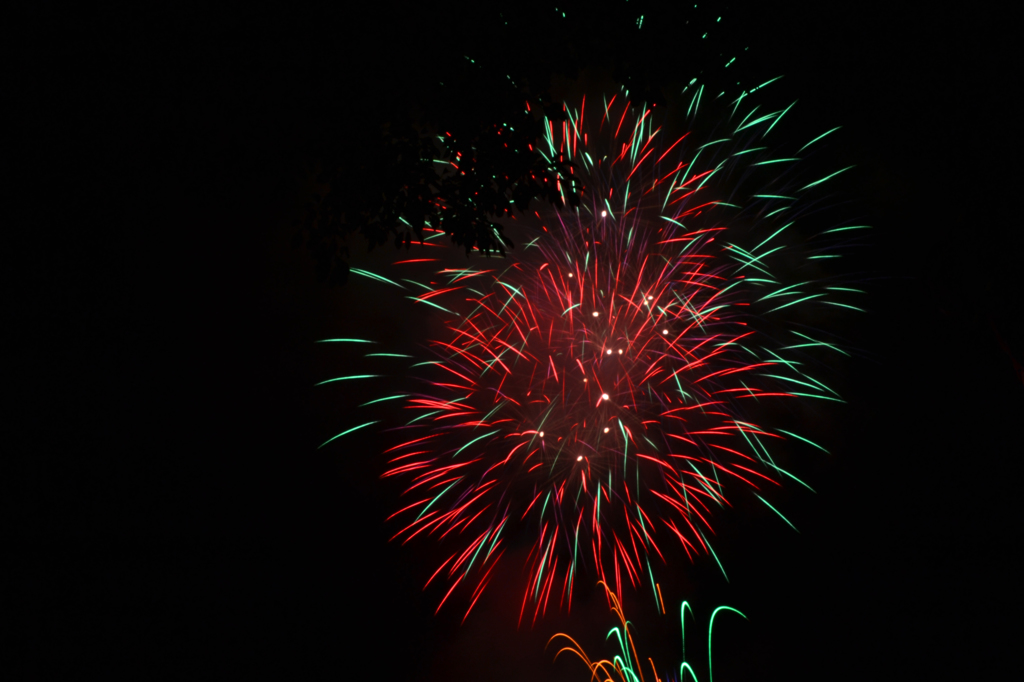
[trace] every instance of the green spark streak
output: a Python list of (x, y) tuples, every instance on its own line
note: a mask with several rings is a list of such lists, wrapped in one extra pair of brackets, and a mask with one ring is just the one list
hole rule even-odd
[(768, 165), (773, 164), (787, 162), (799, 161), (799, 158), (784, 158), (759, 162), (750, 164), (751, 167)]
[(783, 231), (794, 224), (794, 222), (790, 222), (780, 228), (771, 235), (756, 246), (750, 252), (756, 252), (762, 246), (768, 242)]
[(499, 433), (500, 429), (482, 435), (468, 442), (464, 445), (457, 451), (454, 453), (453, 458), (455, 458), (460, 453), (474, 443), (482, 439)]
[(690, 163), (684, 170), (683, 180), (679, 187), (682, 188), (687, 183), (690, 172), (695, 170), (696, 168), (697, 161), (699, 158), (702, 150), (698, 148), (696, 153)]
[[(584, 137), (580, 133), (577, 127), (575, 118), (571, 115), (568, 120), (572, 127), (576, 137), (580, 138)], [(567, 151), (569, 149), (567, 145)]]
[(742, 155), (750, 153), (767, 149), (767, 147), (755, 147), (743, 150), (742, 150), (733, 154), (733, 157)]
[(795, 101), (784, 110), (780, 113), (778, 115), (773, 122), (762, 135), (762, 140), (774, 127), (796, 103)]
[(864, 309), (857, 307), (849, 305), (836, 302), (828, 301), (823, 301), (823, 303), (836, 306), (847, 308), (860, 312), (866, 312)]
[(627, 461), (628, 453), (628, 438), (623, 425), (621, 419), (617, 419), (619, 427), (623, 437), (624, 449), (623, 476), (625, 476), (626, 470)]
[(757, 112), (761, 105), (757, 105), (748, 112), (734, 132), (737, 132), (745, 127), (746, 122)]
[[(543, 117), (544, 123), (545, 137), (548, 142), (551, 155), (554, 156), (555, 152), (551, 130), (551, 123), (549, 119), (545, 116)], [(550, 162), (550, 158), (546, 160)]]
[(853, 165), (852, 165), (845, 168), (835, 172), (819, 180), (806, 185), (797, 191), (802, 191), (815, 186), (824, 182), (836, 176), (841, 173), (854, 167)]
[(578, 538), (580, 526), (581, 525), (577, 524), (574, 535), (574, 541), (573, 560), (570, 569), (569, 583), (571, 586), (575, 567), (577, 563), (578, 553)]
[(743, 91), (732, 104), (733, 104), (733, 110), (730, 114), (729, 118), (730, 122), (736, 114), (736, 112), (740, 103), (749, 93), (745, 91)]
[(683, 170), (679, 170), (674, 174), (672, 179), (668, 186), (668, 191), (665, 192), (665, 197), (660, 211), (664, 211), (667, 204), (677, 186), (676, 183), (679, 177)]
[(709, 621), (708, 636), (708, 662), (709, 682), (713, 682), (712, 673), (711, 645), (712, 641), (712, 631), (714, 619), (718, 612), (724, 610), (734, 612), (746, 619), (746, 616), (741, 612), (734, 608), (726, 606), (720, 606), (713, 611)]
[(390, 396), (369, 401), (358, 406), (361, 407), (380, 402), (409, 397), (409, 394), (402, 394), (400, 395)]
[[(758, 396), (754, 393), (752, 389), (743, 381), (738, 382), (745, 388), (751, 397), (753, 397), (756, 402), (759, 402)], [(760, 457), (759, 452), (758, 454), (755, 449), (755, 453)], [(743, 349), (746, 350), (748, 349)]]
[[(719, 290), (715, 295), (715, 297), (721, 296), (728, 292), (732, 288), (739, 286), (743, 283), (742, 280), (737, 280)], [(704, 315), (704, 317), (708, 317), (719, 310), (728, 307), (727, 303), (708, 310)]]
[(784, 246), (776, 247), (758, 256), (756, 256), (735, 245), (730, 243), (729, 245), (733, 247), (733, 251), (747, 258), (745, 262), (739, 258), (734, 258), (743, 264), (736, 271), (741, 271), (750, 265), (770, 278), (771, 274), (761, 259), (786, 247)]
[(537, 582), (535, 588), (534, 600), (537, 601), (542, 579), (543, 573), (545, 569), (547, 559), (550, 554), (551, 545), (554, 540), (554, 536), (548, 541), (548, 545), (544, 552), (538, 572)]
[[(553, 472), (564, 449), (568, 443), (568, 439), (563, 439), (554, 457), (549, 473)], [(545, 416), (545, 420), (550, 413), (551, 409), (550, 407), (547, 414), (546, 412)], [(553, 407), (555, 403), (552, 403), (552, 409)]]
[(483, 270), (475, 270), (467, 267), (461, 268), (453, 268), (446, 273), (449, 275), (449, 284), (451, 284), (460, 278), (464, 275), (472, 275), (483, 274)]
[[(705, 481), (705, 477), (697, 467), (691, 461), (686, 461), (686, 463), (697, 475), (697, 482), (704, 490), (708, 492), (712, 499), (721, 507), (723, 506), (719, 496)], [(685, 483), (680, 471), (680, 481), (683, 485), (683, 492), (688, 505), (689, 504), (687, 491)]]
[[(777, 111), (772, 113), (765, 115), (748, 123), (743, 123), (733, 132), (735, 133), (763, 122), (767, 120), (771, 120), (779, 115)], [(748, 116), (748, 117), (754, 113), (752, 110)]]
[(484, 558), (485, 563), (489, 559), (494, 550), (497, 545), (498, 538), (504, 527), (507, 521), (507, 516), (499, 526), (492, 536), (491, 546), (488, 551)]
[(774, 512), (781, 518), (794, 530), (799, 533), (799, 530), (783, 515), (776, 509), (765, 500), (761, 497), (755, 493), (752, 493), (760, 500), (770, 509)]
[(794, 334), (811, 342), (811, 343), (789, 346), (779, 349), (782, 350), (786, 350), (805, 347), (820, 346), (828, 348), (849, 357), (849, 354), (837, 347), (818, 340), (798, 332), (793, 331)]
[(426, 300), (412, 296), (407, 296), (406, 298), (415, 302), (420, 303), (426, 304), (430, 306), (438, 309), (445, 312), (454, 315), (458, 314), (428, 300)]
[(469, 572), (476, 559), (483, 547), (486, 541), (486, 535), (485, 539), (480, 542), (476, 550), (467, 565), (463, 575), (464, 576), (468, 575)]
[(762, 376), (778, 380), (792, 382), (806, 387), (812, 389), (823, 388), (831, 393), (838, 396), (836, 392), (826, 386), (820, 384), (814, 385), (789, 377), (767, 374), (759, 374)]
[(425, 506), (417, 516), (415, 520), (419, 520), (423, 515), (432, 506), (449, 490), (460, 482), (463, 479), (460, 477), (437, 495), (430, 503)]
[(350, 271), (357, 274), (404, 289), (406, 288), (391, 280), (379, 275), (357, 268), (351, 268)]
[(436, 411), (427, 412), (416, 417), (409, 421), (406, 425), (410, 425), (416, 422), (430, 417), (436, 415), (441, 414), (444, 410), (434, 410)]
[(678, 374), (675, 374), (673, 377), (677, 384), (677, 387), (681, 395), (684, 399), (684, 404), (687, 399), (692, 399), (692, 397), (682, 388), (681, 383), (678, 377)]
[(725, 165), (725, 161), (723, 161), (710, 173), (704, 176), (704, 177), (698, 185), (697, 189), (701, 188)]
[(756, 92), (758, 90), (782, 78), (782, 75), (771, 79), (762, 84), (751, 89), (750, 93)]
[(797, 154), (799, 153), (814, 143), (835, 131), (841, 129), (841, 125), (834, 128), (813, 139), (798, 150)]
[(329, 383), (340, 381), (355, 379), (375, 378), (382, 375), (353, 375), (351, 376), (341, 377), (325, 380), (314, 385), (316, 386), (323, 385)]
[[(694, 617), (693, 610), (686, 601), (681, 602), (680, 617), (682, 637), (682, 653), (683, 663), (680, 670), (680, 682), (685, 682), (685, 678), (683, 675), (683, 666), (690, 667), (686, 662), (685, 664), (686, 656), (685, 623), (685, 615), (686, 609), (690, 609), (691, 617)], [(694, 674), (694, 679), (696, 682), (696, 677)]]
[(506, 405), (509, 401), (504, 400), (500, 403), (486, 415), (482, 419), (478, 420), (481, 422), (485, 422), (496, 412)]
[(411, 355), (390, 353), (371, 353), (364, 356), (367, 357), (389, 357), (410, 358), (415, 357)]
[(336, 439), (346, 435), (355, 431), (379, 422), (379, 420), (375, 420), (349, 429), (329, 439), (320, 445), (317, 449), (323, 448), (323, 447)]
[[(494, 365), (499, 363), (501, 359), (509, 350), (508, 348), (504, 348), (501, 352), (497, 354), (494, 358), (486, 363), (486, 368), (480, 373), (481, 377), (493, 369)], [(467, 350), (477, 347), (484, 347), (483, 344), (472, 344)], [(515, 364), (515, 359), (512, 363)], [(518, 360), (517, 356), (516, 360)]]
[(542, 507), (539, 518), (543, 520), (546, 508), (550, 500), (552, 492), (549, 490)]
[(316, 341), (316, 343), (348, 342), (349, 343), (367, 343), (374, 344), (378, 342), (367, 340), (359, 339), (337, 338), (333, 339), (325, 339)]
[(824, 384), (818, 380), (804, 373), (800, 373), (804, 378), (812, 382), (817, 386), (824, 389), (837, 396), (839, 396), (837, 392), (829, 388)]
[(436, 290), (434, 288), (424, 283), (408, 279), (403, 278), (403, 281), (409, 284), (423, 288), (426, 292), (432, 292)]
[(722, 564), (714, 551), (712, 546), (702, 532), (698, 530), (698, 532), (701, 536), (704, 541), (705, 545), (708, 549), (712, 556), (715, 560), (723, 575), (723, 576), (728, 583), (729, 579), (726, 573)]
[(797, 300), (791, 302), (775, 308), (766, 312), (765, 314), (768, 314), (802, 302), (808, 300), (820, 297), (826, 294), (813, 294)]
[(704, 88), (703, 83), (695, 93), (688, 108), (687, 113), (687, 117), (690, 117), (691, 109), (695, 116), (699, 105), (700, 97), (702, 93)]
[(802, 441), (809, 444), (818, 449), (826, 453), (826, 454), (830, 454), (828, 450), (821, 446), (803, 437), (793, 433), (784, 430), (779, 428), (775, 430)]
[(660, 604), (658, 598), (655, 579), (654, 580), (653, 572), (651, 568), (649, 559), (646, 561), (650, 579), (650, 584), (654, 598), (655, 602), (656, 610), (660, 610)]
[(766, 464), (777, 470), (779, 472), (791, 478), (798, 483), (805, 487), (812, 492), (816, 492), (813, 488), (806, 483), (795, 476), (786, 470), (778, 466), (773, 463), (767, 462), (763, 462)]
[(508, 299), (499, 312), (499, 315), (503, 313), (507, 306), (513, 302), (515, 295), (520, 295), (518, 296), (523, 297), (522, 293), (517, 289), (506, 283), (502, 281), (498, 281), (498, 284), (513, 292)]
[[(744, 429), (740, 428), (738, 430), (741, 436), (743, 437), (762, 463), (769, 464), (778, 469), (774, 463), (767, 449), (757, 437), (756, 433), (747, 433)], [(755, 426), (733, 420), (735, 425), (739, 426), (744, 425), (750, 428), (757, 428)], [(762, 451), (764, 455), (762, 458)]]
[(812, 398), (827, 400), (837, 402), (845, 403), (846, 401), (839, 398), (821, 395), (813, 394), (809, 394), (791, 391), (790, 394), (796, 396)]
[(730, 141), (731, 138), (723, 138), (721, 139), (715, 140), (704, 144), (696, 149), (701, 150), (712, 145)]
[(826, 234), (844, 231), (850, 230), (863, 229), (868, 229), (872, 226), (863, 225), (858, 226), (850, 226), (838, 228), (834, 228), (823, 232), (820, 234)]
[(785, 294), (788, 290), (811, 283), (809, 281), (803, 282), (787, 286), (770, 293), (756, 301), (757, 302), (763, 301), (770, 298), (781, 295), (796, 295), (802, 292), (792, 292), (789, 294)]

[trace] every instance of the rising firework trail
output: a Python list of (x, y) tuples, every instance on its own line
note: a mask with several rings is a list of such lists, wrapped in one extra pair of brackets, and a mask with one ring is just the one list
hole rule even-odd
[[(655, 602), (663, 609), (654, 574), (668, 561), (666, 545), (680, 547), (691, 558), (714, 554), (714, 515), (737, 495), (751, 495), (784, 519), (765, 493), (785, 482), (806, 485), (779, 464), (776, 454), (786, 440), (825, 449), (805, 437), (759, 419), (768, 405), (797, 401), (841, 402), (837, 393), (809, 373), (826, 354), (846, 354), (817, 326), (828, 310), (858, 309), (847, 301), (859, 291), (823, 276), (821, 265), (836, 256), (843, 238), (865, 226), (842, 224), (816, 227), (810, 211), (831, 179), (846, 169), (812, 177), (799, 173), (800, 160), (834, 130), (788, 151), (771, 143), (790, 107), (771, 112), (748, 106), (755, 88), (732, 101), (715, 100), (715, 134), (667, 137), (658, 111), (629, 101), (625, 92), (566, 106), (565, 122), (548, 121), (543, 155), (571, 159), (572, 173), (559, 179), (559, 191), (580, 188), (579, 208), (518, 213), (513, 225), (529, 234), (519, 257), (445, 268), (440, 257), (414, 258), (394, 264), (397, 275), (351, 270), (435, 312), (445, 329), (412, 354), (367, 354), (394, 364), (379, 375), (412, 377), (411, 388), (364, 403), (402, 407), (407, 417), (392, 428), (386, 476), (406, 480), (405, 500), (392, 518), (402, 543), (433, 536), (450, 550), (426, 582), (447, 583), (441, 603), (464, 584), (471, 608), (491, 580), (513, 534), (532, 533), (520, 619), (542, 615), (553, 600), (568, 607), (582, 570), (608, 583), (620, 597), (624, 586), (650, 585)], [(687, 90), (686, 121), (692, 129), (710, 103), (700, 86)], [(370, 371), (325, 382), (376, 381)], [(427, 225), (428, 246), (444, 233)], [(374, 423), (368, 422), (347, 429), (327, 442)], [(472, 159), (462, 159), (460, 173), (472, 169)]]
[[(591, 674), (589, 679), (599, 682), (644, 682), (648, 680), (655, 682), (669, 682), (674, 679), (670, 676), (662, 677), (653, 659), (640, 657), (633, 635), (632, 624), (627, 620), (619, 599), (611, 591), (606, 584), (602, 582), (608, 598), (611, 610), (620, 623), (607, 633), (606, 640), (613, 640), (617, 643), (619, 652), (609, 659), (592, 660), (574, 638), (564, 633), (559, 633), (549, 638), (548, 645), (557, 640), (566, 642), (565, 646), (556, 651), (555, 658), (564, 653), (574, 654), (584, 662)], [(698, 677), (692, 665), (687, 661), (686, 648), (686, 616), (688, 611), (693, 619), (693, 610), (685, 600), (680, 606), (683, 660), (679, 667), (678, 682), (684, 682), (688, 679), (698, 682)], [(731, 612), (746, 618), (739, 610), (726, 606), (719, 606), (713, 610), (708, 622), (708, 681), (712, 682), (712, 635), (715, 618), (721, 613)]]

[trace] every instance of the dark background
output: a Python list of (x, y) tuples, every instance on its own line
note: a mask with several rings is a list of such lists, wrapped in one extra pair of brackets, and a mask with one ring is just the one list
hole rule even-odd
[[(8, 448), (3, 456), (3, 668), (17, 678), (215, 676), (338, 678), (371, 673), (380, 679), (587, 679), (582, 664), (564, 659), (553, 665), (543, 643), (558, 629), (579, 636), (593, 657), (612, 654), (599, 640), (613, 622), (598, 592), (583, 589), (573, 612), (516, 629), (519, 589), (502, 590), (497, 580), (463, 627), (459, 605), (432, 615), (441, 594), (421, 591), (431, 547), (388, 544), (396, 489), (379, 481), (381, 439), (369, 434), (320, 451), (315, 447), (345, 426), (358, 396), (312, 387), (346, 362), (345, 351), (314, 346), (316, 339), (353, 333), (415, 339), (422, 323), (373, 300), (374, 288), (355, 281), (336, 289), (317, 282), (310, 253), (293, 245), (291, 223), (304, 196), (303, 163), (322, 145), (353, 135), (405, 105), (457, 56), (477, 48), (494, 60), (563, 60), (559, 28), (538, 19), (537, 30), (491, 40), (487, 9), (407, 8), (376, 2), (370, 8), (137, 10), (40, 6), (10, 22), (17, 36), (5, 88), (18, 122), (7, 129), (15, 150), (12, 214), (4, 229), (9, 352)], [(830, 149), (836, 165), (858, 164), (840, 186), (855, 213), (875, 227), (868, 246), (850, 260), (869, 291), (867, 310), (842, 330), (858, 353), (842, 370), (837, 386), (849, 402), (827, 413), (818, 428), (833, 454), (808, 468), (817, 496), (793, 491), (784, 506), (799, 535), (773, 517), (723, 518), (720, 553), (731, 583), (706, 559), (681, 568), (666, 603), (690, 598), (698, 612), (689, 657), (704, 671), (704, 625), (712, 607), (725, 603), (746, 612), (749, 622), (721, 617), (714, 658), (719, 679), (991, 679), (1012, 663), (1019, 638), (1019, 488), (1024, 400), (1021, 286), (1019, 18), (975, 3), (947, 12), (762, 3), (723, 11), (726, 38), (750, 47), (738, 63), (753, 73), (784, 74), (779, 97), (800, 100), (790, 129), (804, 136), (844, 125)], [(639, 627), (638, 646), (667, 671), (680, 661), (677, 617), (655, 617), (647, 592), (625, 605)], [(643, 56), (584, 6), (578, 13), (607, 48), (608, 67), (643, 72)], [(667, 25), (682, 11), (653, 7), (646, 20), (667, 22), (647, 47), (665, 69), (686, 62)], [(354, 250), (351, 263), (371, 267), (394, 252)]]

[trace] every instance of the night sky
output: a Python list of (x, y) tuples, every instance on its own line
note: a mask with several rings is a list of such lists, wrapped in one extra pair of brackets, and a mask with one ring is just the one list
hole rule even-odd
[[(340, 288), (318, 282), (309, 250), (293, 245), (293, 223), (308, 189), (303, 166), (317, 152), (410, 105), (445, 67), (445, 54), (487, 49), (516, 65), (519, 53), (561, 59), (558, 40), (490, 41), (484, 20), (499, 10), (404, 9), (384, 2), (351, 13), (339, 3), (313, 9), (161, 10), (35, 8), (17, 21), (17, 51), (7, 89), (20, 123), (7, 129), (17, 151), (14, 214), (5, 224), (7, 337), (14, 339), (2, 475), (3, 535), (2, 667), (14, 679), (247, 676), (256, 679), (587, 680), (585, 666), (567, 657), (553, 664), (543, 644), (556, 630), (576, 635), (592, 657), (611, 656), (601, 637), (614, 623), (601, 593), (582, 579), (573, 610), (516, 628), (523, 577), (513, 567), (493, 582), (463, 626), (464, 602), (433, 615), (443, 592), (421, 589), (440, 556), (430, 542), (388, 543), (400, 488), (383, 480), (385, 437), (368, 431), (319, 451), (317, 445), (352, 423), (362, 392), (313, 386), (349, 366), (356, 353), (313, 343), (322, 338), (357, 335), (408, 343), (422, 337), (430, 317), (375, 302), (376, 287), (354, 278)], [(790, 130), (805, 136), (843, 125), (826, 154), (833, 167), (857, 165), (838, 186), (843, 209), (876, 229), (845, 265), (868, 291), (865, 314), (846, 318), (840, 330), (854, 356), (834, 368), (835, 386), (848, 402), (810, 415), (817, 437), (833, 454), (799, 464), (817, 494), (791, 488), (780, 498), (797, 534), (768, 511), (745, 507), (720, 516), (718, 549), (729, 583), (708, 556), (661, 572), (669, 616), (655, 615), (649, 590), (626, 595), (626, 613), (637, 625), (637, 647), (665, 672), (679, 671), (678, 601), (689, 599), (697, 614), (689, 656), (706, 680), (705, 624), (713, 606), (740, 608), (749, 620), (722, 618), (714, 634), (716, 680), (994, 679), (1015, 660), (1020, 632), (1021, 459), (1024, 454), (1024, 337), (1021, 271), (1020, 19), (976, 4), (939, 14), (857, 4), (807, 10), (761, 2), (755, 9), (729, 6), (718, 33), (750, 49), (741, 56), (751, 74), (785, 75), (773, 96), (798, 102)], [(643, 53), (619, 54), (615, 27), (590, 16), (588, 25), (608, 40), (608, 62), (642, 72)], [(395, 256), (390, 245), (368, 252), (356, 245), (350, 263), (369, 269)], [(641, 3), (652, 21), (682, 12)], [(647, 48), (665, 65), (665, 42)]]

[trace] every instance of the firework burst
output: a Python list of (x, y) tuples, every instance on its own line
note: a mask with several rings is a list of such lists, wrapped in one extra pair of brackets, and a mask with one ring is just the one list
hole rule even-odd
[[(742, 491), (769, 505), (762, 493), (793, 477), (771, 455), (778, 442), (802, 436), (755, 421), (755, 406), (794, 399), (840, 401), (835, 392), (808, 374), (814, 352), (843, 352), (805, 322), (828, 307), (854, 308), (838, 298), (856, 291), (820, 277), (819, 259), (835, 257), (835, 236), (861, 226), (833, 226), (807, 239), (797, 226), (802, 207), (832, 175), (798, 182), (792, 168), (821, 135), (791, 154), (773, 152), (764, 141), (787, 112), (740, 111), (746, 94), (723, 107), (718, 132), (697, 142), (689, 133), (666, 141), (653, 108), (630, 105), (624, 93), (596, 103), (584, 99), (560, 125), (548, 120), (545, 156), (571, 158), (574, 172), (559, 182), (581, 188), (579, 209), (519, 214), (514, 224), (531, 234), (519, 258), (483, 263), (500, 267), (439, 268), (437, 258), (415, 258), (395, 265), (410, 270), (392, 278), (358, 269), (353, 272), (406, 290), (411, 299), (436, 311), (446, 327), (428, 345), (434, 357), (407, 370), (420, 382), (411, 391), (370, 401), (400, 400), (410, 415), (389, 455), (388, 476), (408, 481), (396, 539), (435, 536), (453, 548), (427, 582), (449, 582), (442, 604), (461, 583), (470, 586), (470, 610), (492, 577), (513, 529), (535, 528), (521, 613), (543, 614), (552, 598), (571, 606), (574, 582), (585, 566), (620, 593), (625, 585), (649, 584), (660, 607), (654, 574), (670, 542), (691, 557), (710, 553), (714, 513)], [(686, 120), (696, 119), (703, 90), (692, 90)]]

